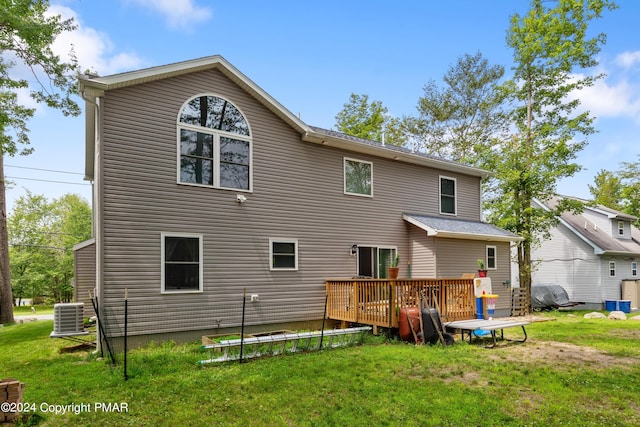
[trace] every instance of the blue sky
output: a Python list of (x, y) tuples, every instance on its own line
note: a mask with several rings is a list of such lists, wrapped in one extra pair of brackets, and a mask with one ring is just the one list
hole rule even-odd
[[(371, 100), (381, 100), (392, 116), (413, 115), (424, 85), (431, 79), (439, 80), (460, 55), (480, 51), (491, 63), (505, 66), (509, 75), (513, 53), (506, 47), (505, 36), (511, 14), (528, 10), (529, 0), (380, 1), (376, 0), (270, 1), (247, 0), (225, 1), (184, 0), (52, 0), (50, 11), (77, 20), (78, 30), (60, 37), (54, 49), (61, 54), (67, 53), (72, 44), (82, 67), (106, 75), (206, 56), (220, 54), (292, 112), (311, 125), (333, 129), (336, 115), (352, 93), (367, 94)], [(591, 31), (607, 33), (607, 42), (599, 57), (600, 65), (587, 73), (605, 72), (607, 77), (579, 96), (583, 105), (597, 117), (598, 134), (589, 137), (590, 144), (576, 159), (586, 170), (559, 184), (558, 193), (589, 198), (588, 186), (599, 169), (618, 170), (621, 161), (638, 161), (640, 157), (640, 0), (617, 0), (619, 8), (592, 25)], [(67, 193), (77, 193), (91, 201), (91, 186), (83, 181), (84, 161), (84, 117), (67, 118), (58, 112), (40, 107), (29, 125), (31, 142), (36, 151), (28, 157), (5, 158), (5, 173), (15, 184), (7, 193), (9, 212), (15, 200), (28, 190), (52, 199)]]

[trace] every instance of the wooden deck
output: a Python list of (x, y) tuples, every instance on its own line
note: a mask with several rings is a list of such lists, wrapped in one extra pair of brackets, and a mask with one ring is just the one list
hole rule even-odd
[(443, 321), (447, 322), (459, 320), (475, 319), (475, 308), (474, 285), (473, 279), (456, 278), (452, 279), (426, 279), (330, 279), (326, 280), (327, 296), (327, 317), (331, 319), (368, 325), (393, 328), (399, 328), (398, 319), (399, 309), (408, 306), (430, 306), (439, 308)]

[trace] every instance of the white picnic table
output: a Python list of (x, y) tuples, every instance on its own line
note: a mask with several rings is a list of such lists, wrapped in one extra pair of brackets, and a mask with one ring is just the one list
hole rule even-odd
[(490, 319), (486, 320), (480, 319), (474, 319), (472, 320), (466, 320), (447, 322), (443, 324), (447, 330), (460, 330), (462, 340), (464, 341), (464, 335), (467, 331), (470, 343), (474, 335), (478, 337), (482, 335), (476, 332), (481, 331), (489, 331), (492, 339), (492, 344), (485, 347), (492, 348), (496, 346), (497, 342), (496, 331), (500, 330), (500, 339), (504, 340), (504, 329), (521, 326), (525, 338), (516, 340), (511, 339), (507, 339), (508, 341), (525, 342), (527, 339), (527, 335), (525, 327), (531, 323), (527, 321)]

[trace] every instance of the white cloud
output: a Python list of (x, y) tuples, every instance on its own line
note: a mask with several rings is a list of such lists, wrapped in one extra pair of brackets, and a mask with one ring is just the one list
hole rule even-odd
[(607, 117), (626, 116), (638, 119), (640, 112), (640, 103), (638, 95), (640, 95), (640, 86), (632, 83), (626, 80), (622, 80), (618, 82), (609, 82), (606, 78), (598, 80), (592, 87), (584, 88), (579, 94), (579, 98), (583, 107), (599, 117)]
[(53, 52), (66, 59), (72, 48), (78, 60), (82, 71), (89, 69), (101, 75), (107, 75), (131, 69), (139, 68), (143, 65), (143, 60), (134, 53), (117, 53), (107, 34), (98, 31), (92, 28), (84, 26), (74, 11), (68, 7), (52, 4), (47, 12), (52, 15), (61, 15), (63, 19), (73, 18), (77, 26), (76, 30), (60, 34), (52, 46)]
[[(588, 110), (595, 116), (600, 118), (609, 117), (625, 117), (633, 119), (636, 123), (640, 125), (640, 80), (631, 73), (627, 73), (619, 66), (630, 67), (636, 61), (640, 61), (640, 54), (636, 60), (629, 56), (621, 62), (621, 54), (608, 70), (601, 68), (595, 72), (604, 73), (605, 77), (597, 80), (593, 86), (585, 88), (574, 94), (573, 98), (579, 98), (581, 102), (581, 110)], [(576, 74), (575, 78), (584, 78), (585, 74)]]
[(34, 109), (37, 111), (43, 107), (39, 104), (32, 98), (30, 94), (31, 90), (27, 88), (21, 88), (15, 90), (17, 97), (17, 102), (22, 106), (27, 108)]
[(161, 14), (166, 20), (170, 28), (177, 29), (184, 29), (189, 30), (192, 25), (198, 23), (208, 21), (212, 15), (212, 11), (209, 8), (196, 5), (193, 0), (130, 0), (131, 2), (139, 5)]
[[(64, 19), (73, 18), (77, 27), (74, 31), (60, 33), (51, 47), (54, 54), (59, 56), (65, 61), (69, 61), (72, 49), (80, 66), (80, 71), (90, 70), (101, 75), (107, 75), (142, 67), (145, 65), (143, 59), (132, 53), (116, 52), (114, 47), (108, 36), (82, 24), (77, 15), (72, 9), (58, 5), (51, 5), (45, 15), (50, 16), (60, 15)], [(15, 66), (10, 70), (12, 79), (26, 79), (32, 87), (16, 90), (19, 105), (35, 109), (37, 114), (46, 114), (47, 108), (41, 103), (37, 103), (30, 95), (31, 90), (38, 88), (38, 83), (47, 84), (48, 79), (42, 74), (42, 70), (36, 68), (32, 69), (23, 64), (20, 60), (15, 59)], [(14, 59), (10, 52), (6, 59)]]
[(615, 60), (616, 64), (624, 68), (630, 68), (637, 64), (640, 65), (640, 51), (628, 51), (622, 53), (617, 56)]

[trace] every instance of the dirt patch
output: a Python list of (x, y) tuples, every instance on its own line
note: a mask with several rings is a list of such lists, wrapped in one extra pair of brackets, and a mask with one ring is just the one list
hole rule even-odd
[(627, 339), (639, 339), (640, 341), (640, 329), (613, 329), (609, 331), (609, 335), (616, 337)]
[(62, 353), (67, 353), (86, 352), (93, 351), (97, 348), (95, 342), (85, 342), (87, 343), (82, 343), (72, 346), (60, 348), (59, 352)]
[[(547, 365), (561, 369), (580, 366), (599, 369), (618, 368), (626, 369), (635, 366), (640, 362), (638, 358), (614, 356), (609, 355), (596, 349), (586, 346), (580, 346), (568, 343), (530, 339), (522, 344), (511, 343), (486, 350), (488, 359), (497, 363), (504, 362), (518, 363), (525, 365), (531, 364), (536, 366)], [(460, 382), (468, 385), (485, 386), (489, 384), (482, 374), (471, 370), (465, 371), (445, 371), (441, 372), (441, 378), (445, 383)], [(529, 401), (532, 396), (524, 396), (521, 398), (527, 401), (530, 406), (536, 403)]]
[(531, 323), (538, 322), (556, 321), (557, 319), (553, 317), (545, 317), (544, 315), (532, 314), (527, 315), (514, 317), (497, 318), (494, 320), (515, 321), (526, 321)]
[(636, 358), (613, 356), (593, 348), (586, 346), (580, 346), (568, 343), (549, 341), (540, 341), (533, 339), (529, 339), (524, 345), (511, 345), (494, 349), (494, 353), (490, 357), (495, 360), (501, 360), (526, 363), (533, 363), (537, 364), (544, 363), (556, 366), (573, 366), (578, 365), (612, 367), (622, 367), (634, 365), (638, 363), (638, 359)]

